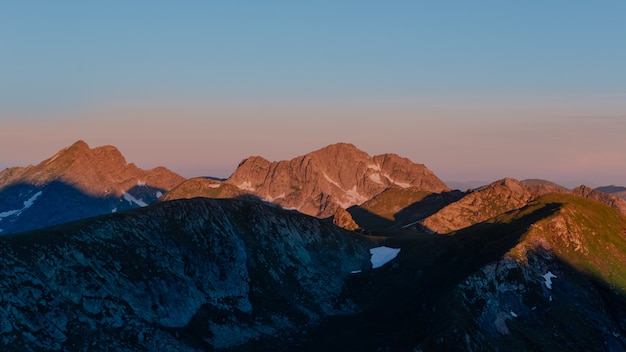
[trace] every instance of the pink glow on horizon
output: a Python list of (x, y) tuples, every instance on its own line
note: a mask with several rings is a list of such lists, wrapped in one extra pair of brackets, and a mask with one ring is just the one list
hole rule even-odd
[(572, 98), (566, 101), (534, 100), (532, 105), (508, 100), (497, 105), (468, 99), (450, 103), (434, 100), (428, 101), (358, 102), (299, 105), (260, 104), (235, 107), (138, 109), (126, 107), (82, 112), (51, 117), (36, 116), (5, 119), (0, 134), (0, 168), (38, 163), (79, 139), (83, 139), (92, 147), (109, 144), (118, 147), (128, 160), (143, 168), (165, 166), (187, 177), (198, 176), (228, 177), (242, 159), (251, 155), (259, 155), (271, 160), (289, 159), (337, 142), (349, 142), (371, 154), (395, 153), (427, 166), (446, 181), (493, 180), (507, 176), (518, 178), (545, 178), (570, 185), (584, 181), (596, 185), (615, 184), (626, 185), (626, 115), (618, 115), (620, 105), (614, 101), (575, 106)]

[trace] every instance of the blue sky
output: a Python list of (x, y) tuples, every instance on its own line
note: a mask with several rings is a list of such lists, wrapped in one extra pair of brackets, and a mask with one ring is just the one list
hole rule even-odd
[(118, 1), (96, 2), (72, 1), (8, 1), (0, 3), (0, 167), (35, 163), (77, 139), (85, 139), (90, 145), (115, 144), (129, 159), (146, 168), (160, 163), (188, 176), (203, 174), (228, 175), (242, 157), (256, 153), (271, 159), (289, 158), (337, 141), (351, 142), (371, 153), (394, 152), (426, 164), (446, 180), (545, 177), (568, 183), (626, 183), (626, 144), (621, 137), (626, 130), (626, 20), (626, 1), (487, 1), (317, 2)]

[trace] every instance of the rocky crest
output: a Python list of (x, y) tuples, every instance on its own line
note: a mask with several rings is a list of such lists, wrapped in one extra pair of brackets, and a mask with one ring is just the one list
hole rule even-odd
[(296, 209), (303, 213), (324, 218), (333, 215), (338, 207), (346, 208), (363, 203), (390, 187), (415, 187), (425, 191), (434, 192), (448, 191), (447, 186), (422, 164), (416, 164), (405, 158), (392, 154), (379, 155), (372, 157), (350, 144), (338, 143), (288, 161), (271, 162), (261, 157), (251, 157), (243, 160), (230, 178), (225, 182), (257, 196), (287, 208)]
[(346, 210), (340, 207), (336, 211), (332, 218), (333, 224), (341, 228), (351, 231), (353, 231), (359, 228), (359, 226), (353, 219), (350, 213)]
[(509, 178), (505, 178), (473, 191), (468, 192), (465, 196), (443, 208), (434, 214), (420, 221), (420, 225), (428, 231), (442, 234), (461, 229), (527, 205), (531, 201), (540, 196), (548, 194), (571, 194), (582, 197), (595, 200), (616, 209), (626, 215), (626, 202), (615, 196), (594, 190), (583, 185), (571, 190), (549, 182), (540, 180), (533, 180), (519, 181)]
[(614, 195), (599, 191), (583, 185), (577, 187), (572, 190), (572, 194), (574, 194), (586, 198), (595, 200), (612, 207), (612, 208), (616, 209), (622, 213), (626, 215), (626, 201), (615, 195)]
[[(520, 208), (528, 203), (527, 202), (537, 196), (530, 187), (514, 179), (506, 178), (490, 184), (477, 190), (470, 192), (457, 201), (446, 206), (434, 214), (421, 221), (420, 225), (430, 231), (437, 233), (446, 233), (460, 229), (486, 220), (509, 211)], [(547, 193), (551, 190), (543, 190)]]
[(83, 218), (146, 205), (155, 202), (161, 195), (183, 181), (183, 177), (163, 167), (158, 167), (151, 170), (144, 170), (131, 163), (127, 163), (124, 157), (114, 146), (104, 146), (91, 149), (84, 141), (78, 141), (37, 165), (33, 166), (6, 169), (0, 173), (0, 233), (4, 234), (34, 229)]
[(53, 156), (37, 165), (20, 168), (7, 169), (0, 174), (0, 189), (19, 183), (41, 187), (54, 182), (60, 182), (74, 187), (87, 195), (98, 197), (102, 197), (111, 195), (120, 196), (125, 192), (138, 184), (144, 184), (165, 190), (169, 190), (181, 183), (185, 178), (163, 167), (158, 167), (151, 170), (142, 170), (132, 163), (128, 164), (118, 149), (112, 146), (103, 146), (91, 149), (85, 142), (81, 140), (68, 147), (61, 150)]

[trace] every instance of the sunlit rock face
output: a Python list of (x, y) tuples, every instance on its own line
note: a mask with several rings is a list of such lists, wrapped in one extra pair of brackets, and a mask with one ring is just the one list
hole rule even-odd
[(89, 350), (106, 348), (117, 351), (206, 350), (245, 346), (263, 338), (266, 344), (277, 346), (298, 337), (304, 327), (318, 323), (324, 316), (354, 313), (358, 308), (344, 293), (344, 280), (352, 271), (370, 267), (369, 244), (362, 238), (316, 219), (247, 201), (196, 199), (161, 203), (152, 207), (34, 232), (0, 236), (0, 261), (2, 268), (0, 318), (0, 350)]
[(0, 173), (0, 234), (25, 231), (88, 217), (140, 207), (153, 203), (169, 190), (184, 181), (183, 177), (161, 166), (151, 170), (143, 170), (131, 163), (127, 163), (123, 156), (114, 146), (104, 146), (91, 149), (84, 141), (78, 141), (35, 166), (6, 169)]
[(394, 154), (371, 156), (350, 144), (338, 143), (288, 161), (272, 162), (257, 156), (244, 159), (233, 174), (226, 182), (236, 186), (242, 190), (287, 208), (296, 209), (303, 213), (323, 218), (332, 216), (339, 206), (346, 209), (351, 206), (361, 204), (390, 187), (414, 187), (431, 192), (440, 192), (448, 190), (447, 186), (426, 167)]
[(473, 225), (513, 210), (519, 209), (538, 197), (548, 194), (570, 194), (598, 201), (626, 214), (626, 202), (618, 197), (582, 186), (569, 190), (546, 181), (536, 180), (519, 181), (511, 178), (504, 178), (476, 190), (470, 191), (461, 198), (444, 207), (435, 213), (420, 221), (420, 225), (425, 229), (432, 232), (443, 234)]

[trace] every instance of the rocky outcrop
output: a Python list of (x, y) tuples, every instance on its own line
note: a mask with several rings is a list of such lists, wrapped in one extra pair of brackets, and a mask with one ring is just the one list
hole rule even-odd
[(328, 316), (356, 313), (358, 307), (344, 294), (346, 277), (353, 271), (371, 268), (368, 249), (371, 245), (365, 239), (314, 218), (252, 202), (237, 200), (194, 199), (160, 203), (155, 206), (35, 232), (0, 237), (0, 266), (4, 269), (0, 287), (0, 350), (76, 351), (91, 350), (96, 346), (106, 346), (109, 350), (124, 351), (246, 349), (284, 350), (291, 341), (298, 341), (302, 333)]
[(526, 186), (517, 180), (505, 178), (475, 191), (470, 192), (457, 201), (446, 206), (432, 215), (421, 221), (420, 225), (432, 232), (444, 234), (453, 231), (478, 223), (512, 210), (517, 209), (527, 204), (534, 196)]
[(572, 194), (573, 194), (590, 199), (596, 200), (617, 210), (626, 215), (626, 201), (615, 195), (614, 195), (599, 191), (583, 185), (582, 186), (577, 187), (572, 190)]
[(341, 228), (351, 231), (353, 231), (359, 228), (359, 226), (353, 219), (350, 213), (346, 210), (342, 208), (338, 208), (332, 218), (333, 224)]
[(251, 157), (242, 161), (234, 173), (226, 182), (252, 194), (280, 205), (285, 208), (296, 209), (303, 213), (324, 218), (333, 215), (338, 207), (346, 209), (353, 205), (361, 204), (390, 187), (416, 187), (429, 192), (440, 192), (448, 190), (447, 186), (422, 164), (417, 164), (391, 153), (372, 157), (350, 144), (338, 143), (288, 161), (271, 162), (261, 157)]
[(473, 191), (469, 191), (465, 196), (445, 207), (421, 221), (420, 225), (427, 231), (443, 234), (470, 226), (524, 206), (530, 201), (541, 195), (555, 193), (563, 194), (570, 192), (563, 187), (543, 180), (530, 180), (520, 181), (510, 178), (505, 178)]
[(83, 218), (147, 205), (153, 203), (162, 195), (183, 181), (183, 177), (163, 167), (158, 167), (151, 170), (142, 170), (132, 163), (128, 163), (116, 147), (106, 146), (91, 149), (84, 141), (78, 141), (35, 166), (7, 169), (0, 173), (0, 234), (30, 230)]

